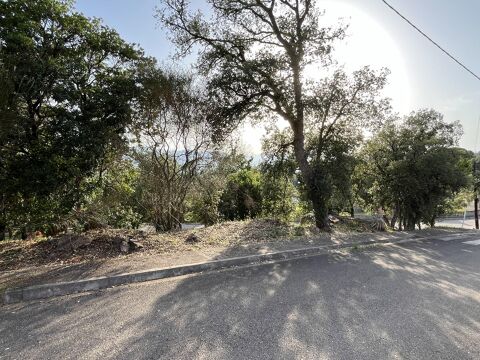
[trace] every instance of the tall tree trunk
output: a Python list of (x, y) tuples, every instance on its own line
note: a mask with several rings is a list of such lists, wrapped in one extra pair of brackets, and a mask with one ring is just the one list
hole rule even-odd
[(6, 228), (6, 224), (5, 224), (1, 222), (0, 223), (0, 241), (5, 240), (5, 234)]
[(330, 225), (328, 219), (328, 209), (326, 201), (321, 197), (321, 195), (316, 187), (315, 187), (309, 191), (311, 191), (310, 199), (312, 202), (314, 213), (316, 226), (320, 229), (329, 229)]
[(27, 230), (26, 226), (22, 226), (21, 231), (21, 238), (22, 240), (26, 240), (28, 236)]
[(416, 222), (414, 217), (412, 216), (408, 216), (408, 219), (406, 220), (405, 227), (404, 225), (405, 230), (415, 230), (415, 228)]
[(390, 222), (390, 227), (393, 229), (395, 229), (395, 227), (397, 220), (397, 215), (398, 214), (394, 213)]
[(307, 189), (308, 198), (312, 203), (315, 219), (316, 226), (320, 229), (329, 229), (327, 200), (325, 194), (326, 190), (322, 184), (323, 177), (318, 170), (314, 171), (307, 159), (307, 154), (305, 150), (304, 125), (304, 108), (302, 96), (302, 86), (300, 76), (300, 67), (298, 61), (292, 65), (293, 73), (293, 83), (295, 103), (295, 117), (288, 119), (294, 135), (293, 144), (295, 157)]
[(326, 194), (327, 190), (324, 186), (323, 177), (319, 174), (317, 175), (318, 171), (313, 171), (311, 165), (307, 162), (303, 145), (303, 140), (300, 147), (294, 146), (296, 159), (298, 163), (304, 181), (307, 189), (307, 194), (308, 198), (312, 203), (316, 226), (320, 229), (329, 229), (328, 214), (327, 198)]

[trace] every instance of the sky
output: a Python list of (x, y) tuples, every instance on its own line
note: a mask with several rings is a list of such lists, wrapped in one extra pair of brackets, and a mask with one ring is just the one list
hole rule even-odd
[[(339, 18), (350, 24), (347, 39), (336, 47), (336, 59), (350, 72), (366, 64), (376, 68), (387, 67), (392, 71), (384, 94), (391, 98), (394, 110), (404, 115), (421, 108), (432, 108), (444, 114), (444, 119), (449, 122), (459, 120), (464, 128), (464, 134), (459, 145), (472, 150), (480, 150), (480, 144), (477, 145), (477, 130), (480, 117), (480, 81), (465, 71), (406, 23), (380, 0), (317, 0), (318, 7), (325, 9), (325, 16), (321, 18), (322, 25), (334, 22)], [(480, 75), (480, 43), (478, 39), (480, 6), (480, 0), (389, 0), (390, 4), (476, 73)], [(155, 7), (160, 5), (160, 0), (77, 0), (76, 9), (89, 17), (101, 18), (105, 24), (117, 30), (126, 41), (137, 44), (145, 50), (146, 54), (157, 58), (161, 64), (171, 64), (175, 49), (168, 39), (167, 34), (154, 17)], [(265, 130), (247, 124), (241, 130), (246, 149), (253, 154), (260, 153), (260, 140)], [(208, 9), (204, 0), (191, 0), (192, 5), (201, 9)], [(312, 70), (308, 75), (314, 77), (316, 72)]]

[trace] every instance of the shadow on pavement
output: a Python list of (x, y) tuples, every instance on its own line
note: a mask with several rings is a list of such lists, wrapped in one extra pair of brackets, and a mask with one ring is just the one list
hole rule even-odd
[[(7, 346), (20, 358), (30, 358), (36, 354), (38, 358), (211, 359), (304, 359), (341, 358), (345, 359), (434, 358), (474, 359), (479, 357), (478, 342), (480, 338), (480, 287), (479, 266), (472, 260), (457, 262), (462, 253), (452, 255), (446, 247), (427, 242), (406, 245), (339, 253), (300, 260), (239, 269), (109, 290), (92, 294), (54, 299), (41, 303), (27, 303), (8, 308), (9, 315), (0, 315), (0, 353)], [(16, 339), (23, 339), (17, 350)]]

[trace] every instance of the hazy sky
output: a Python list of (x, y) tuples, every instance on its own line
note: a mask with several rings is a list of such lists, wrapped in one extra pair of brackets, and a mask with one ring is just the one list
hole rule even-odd
[[(431, 107), (443, 113), (447, 121), (460, 120), (465, 130), (460, 145), (473, 150), (475, 146), (477, 123), (480, 116), (480, 81), (462, 69), (383, 4), (381, 0), (318, 0), (319, 7), (326, 9), (326, 16), (322, 21), (329, 23), (341, 16), (350, 25), (348, 39), (337, 48), (337, 58), (349, 71), (368, 63), (377, 68), (387, 66), (392, 72), (386, 95), (392, 98), (395, 111), (406, 113), (419, 108)], [(475, 72), (480, 74), (480, 22), (477, 17), (480, 12), (480, 0), (389, 0), (392, 5)], [(161, 63), (170, 61), (169, 56), (175, 51), (154, 17), (154, 7), (160, 4), (159, 0), (77, 0), (77, 9), (90, 17), (101, 17), (106, 24), (116, 29), (125, 40), (139, 44), (148, 55), (155, 56)], [(245, 141), (252, 151), (257, 152), (262, 131), (248, 126), (244, 129)], [(203, 0), (191, 0), (192, 4), (201, 8), (205, 4)]]

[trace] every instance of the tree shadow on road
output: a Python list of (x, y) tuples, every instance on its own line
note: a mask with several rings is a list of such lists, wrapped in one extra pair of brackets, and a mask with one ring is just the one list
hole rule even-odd
[[(133, 339), (124, 350), (130, 359), (144, 351), (142, 338), (156, 339), (156, 343), (146, 355), (153, 357), (192, 359), (206, 357), (232, 359), (269, 358), (273, 359), (302, 357), (307, 358), (398, 358), (406, 357), (437, 358), (443, 353), (456, 358), (469, 358), (473, 356), (467, 352), (468, 339), (480, 333), (478, 313), (480, 306), (478, 268), (465, 264), (460, 267), (451, 263), (443, 252), (417, 243), (409, 246), (369, 250), (365, 252), (344, 253), (207, 275), (185, 279), (172, 291), (158, 298), (149, 315), (139, 322), (135, 321), (128, 325), (136, 328), (142, 336)], [(431, 349), (439, 350), (437, 354), (432, 354)]]
[[(26, 324), (23, 335), (39, 338), (46, 333), (47, 341), (33, 349), (34, 342), (25, 342), (30, 353), (52, 353), (73, 358), (178, 359), (249, 359), (396, 358), (478, 358), (480, 353), (472, 354), (466, 350), (474, 348), (473, 340), (480, 341), (480, 281), (478, 264), (454, 262), (444, 248), (425, 244), (410, 244), (405, 246), (378, 247), (361, 251), (341, 252), (312, 258), (218, 272), (109, 290), (88, 296), (64, 298), (57, 309), (54, 300), (43, 306), (34, 304), (39, 310), (34, 317), (21, 319), (17, 325)], [(78, 349), (81, 338), (82, 351), (73, 354), (64, 349)]]

